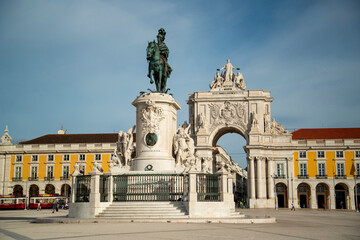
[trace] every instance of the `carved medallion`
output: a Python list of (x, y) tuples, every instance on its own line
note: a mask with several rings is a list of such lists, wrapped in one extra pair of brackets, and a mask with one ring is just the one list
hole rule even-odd
[(238, 103), (232, 103), (229, 101), (225, 101), (224, 104), (220, 104), (212, 103), (209, 105), (210, 109), (211, 121), (211, 125), (210, 129), (212, 130), (214, 129), (219, 125), (226, 124), (224, 125), (232, 124), (239, 125), (244, 128), (245, 128), (246, 124), (246, 112), (244, 104)]
[(147, 107), (143, 109), (142, 109), (141, 113), (141, 117), (140, 117), (143, 122), (143, 128), (144, 132), (149, 133), (159, 133), (159, 124), (162, 119), (164, 119), (163, 109), (159, 107), (155, 106), (154, 102), (150, 100), (149, 99), (146, 103)]

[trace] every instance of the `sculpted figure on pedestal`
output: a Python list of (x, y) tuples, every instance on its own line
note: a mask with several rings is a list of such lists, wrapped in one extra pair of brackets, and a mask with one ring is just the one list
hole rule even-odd
[(203, 157), (202, 160), (201, 168), (201, 172), (206, 173), (211, 173), (211, 167), (212, 157)]
[(219, 72), (217, 72), (214, 77), (214, 79), (212, 83), (210, 84), (210, 88), (213, 89), (220, 88), (222, 85), (224, 81), (224, 78), (221, 76), (220, 76)]
[(223, 76), (226, 82), (227, 81), (232, 81), (233, 79), (232, 80), (233, 75), (233, 71), (234, 69), (239, 70), (240, 70), (240, 68), (236, 68), (230, 63), (230, 59), (227, 59), (227, 63), (221, 68), (216, 70), (218, 70), (219, 71), (225, 69), (225, 73), (224, 71)]
[(131, 128), (125, 133), (121, 131), (119, 131), (118, 136), (117, 149), (121, 157), (120, 163), (121, 161), (122, 166), (128, 166), (130, 165), (132, 150), (133, 152), (133, 133), (136, 127), (135, 125)]
[(246, 88), (246, 87), (243, 76), (239, 71), (235, 77), (234, 75), (234, 80), (235, 86), (241, 89), (241, 90), (245, 90)]
[(207, 128), (206, 127), (206, 122), (205, 117), (203, 113), (202, 113), (198, 115), (198, 130), (201, 129)]
[(275, 120), (275, 118), (273, 118), (270, 124), (271, 128), (271, 131), (269, 131), (273, 134), (277, 134), (282, 135), (280, 134), (285, 134), (290, 133), (286, 130), (284, 130), (284, 128), (282, 124), (278, 124)]
[(190, 137), (189, 130), (191, 126), (192, 125), (188, 124), (187, 128), (184, 129), (183, 126), (179, 126), (177, 133), (174, 137), (173, 142), (174, 153), (176, 157), (175, 158), (175, 162), (176, 166), (183, 166), (188, 159), (189, 158), (193, 158), (194, 161), (195, 157), (195, 148), (193, 139)]

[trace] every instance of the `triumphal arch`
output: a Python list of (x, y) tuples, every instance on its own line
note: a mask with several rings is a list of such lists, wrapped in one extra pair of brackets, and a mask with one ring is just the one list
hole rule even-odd
[(244, 148), (247, 155), (248, 185), (249, 208), (266, 208), (275, 206), (275, 199), (274, 178), (276, 174), (275, 162), (284, 162), (288, 173), (292, 172), (290, 161), (292, 161), (292, 152), (289, 146), (291, 145), (291, 134), (285, 130), (282, 124), (278, 124), (271, 116), (271, 104), (274, 99), (270, 96), (270, 91), (258, 90), (246, 90), (246, 85), (243, 75), (227, 59), (227, 63), (217, 71), (212, 82), (211, 82), (209, 91), (201, 91), (191, 94), (187, 102), (189, 106), (189, 120), (192, 127), (192, 136), (195, 140), (196, 145), (197, 155), (202, 166), (210, 165), (209, 168), (211, 172), (215, 172), (221, 165), (216, 159), (215, 155), (217, 154), (216, 145), (219, 138), (227, 133), (238, 133), (246, 140), (247, 144)]

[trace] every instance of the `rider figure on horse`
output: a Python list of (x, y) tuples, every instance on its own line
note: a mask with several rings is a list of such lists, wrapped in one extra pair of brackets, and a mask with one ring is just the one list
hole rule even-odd
[(172, 70), (170, 66), (167, 61), (169, 53), (169, 50), (164, 41), (165, 39), (166, 33), (165, 29), (161, 28), (158, 31), (157, 39), (160, 52), (160, 56), (163, 60), (165, 64), (164, 69), (164, 76), (165, 74), (166, 78), (169, 78), (172, 71)]

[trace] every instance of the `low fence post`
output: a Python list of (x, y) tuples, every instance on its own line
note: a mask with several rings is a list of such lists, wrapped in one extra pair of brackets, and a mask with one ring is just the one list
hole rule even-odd
[(197, 202), (197, 172), (195, 171), (189, 171), (189, 202)]
[(100, 175), (102, 175), (102, 174), (95, 166), (93, 170), (88, 174), (91, 175), (90, 197), (89, 199), (90, 205), (90, 211), (91, 215), (95, 217), (96, 214), (98, 213), (96, 209), (100, 207)]
[(72, 189), (70, 201), (71, 203), (75, 203), (76, 198), (77, 188), (76, 179), (77, 177), (80, 173), (76, 168), (75, 171), (71, 174), (72, 178), (72, 183), (71, 181)]

